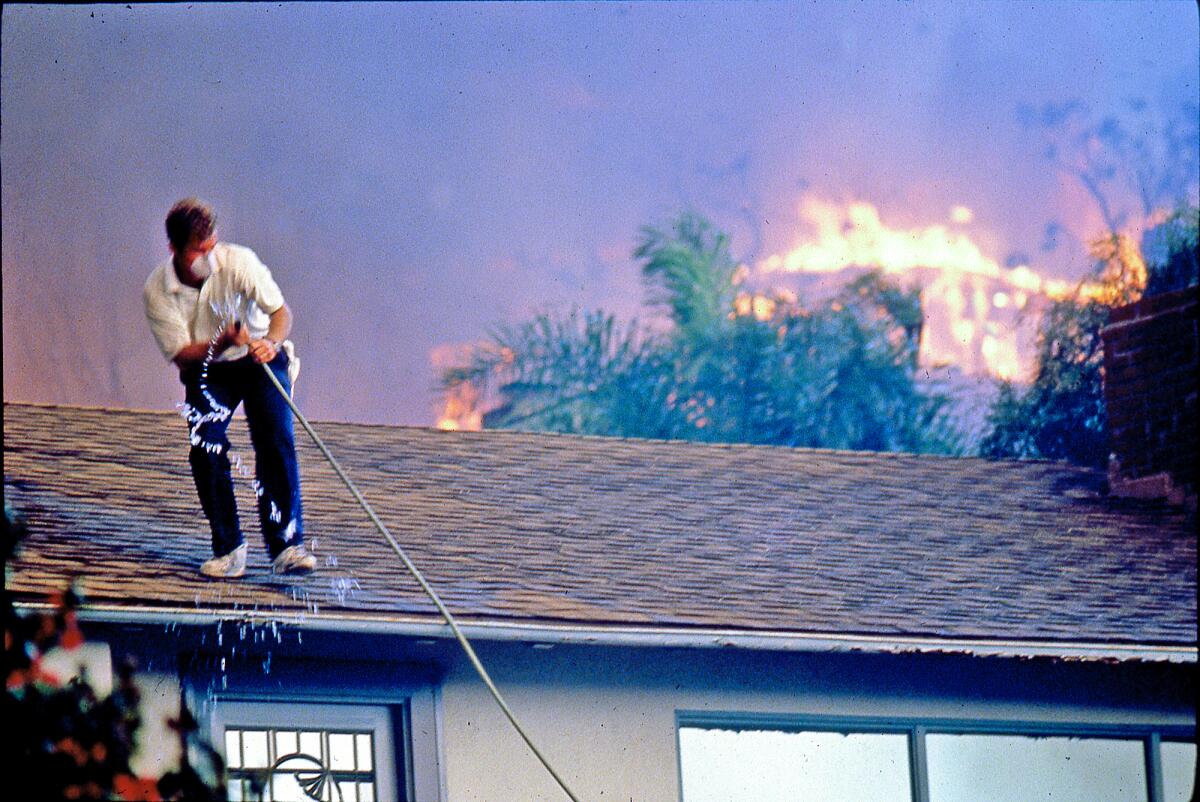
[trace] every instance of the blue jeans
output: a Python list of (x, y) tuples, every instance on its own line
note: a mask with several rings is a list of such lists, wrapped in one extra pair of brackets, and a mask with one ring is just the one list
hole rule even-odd
[[(266, 546), (272, 560), (286, 547), (303, 543), (303, 528), (299, 478), (291, 411), (260, 365), (248, 357), (231, 362), (211, 362), (204, 377), (200, 365), (180, 371), (189, 411), (192, 440), (189, 461), (202, 508), (211, 525), (213, 554), (221, 557), (243, 544), (231, 474), (227, 430), (232, 414), (240, 402), (244, 407), (255, 455), (259, 518)], [(287, 355), (281, 351), (269, 365), (281, 385), (290, 393)]]

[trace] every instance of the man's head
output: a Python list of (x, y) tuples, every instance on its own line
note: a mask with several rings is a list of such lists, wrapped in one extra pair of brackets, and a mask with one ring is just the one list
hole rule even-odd
[(187, 252), (192, 252), (192, 256), (206, 254), (212, 247), (216, 239), (216, 215), (210, 206), (195, 198), (189, 198), (180, 201), (173, 206), (166, 217), (165, 226), (171, 250), (187, 262), (191, 261), (187, 256)]

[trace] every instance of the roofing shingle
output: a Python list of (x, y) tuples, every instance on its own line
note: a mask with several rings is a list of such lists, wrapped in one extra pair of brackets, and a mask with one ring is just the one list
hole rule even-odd
[[(633, 440), (493, 431), (475, 433), (341, 423), (316, 424), (321, 436), (453, 612), (471, 621), (570, 622), (610, 626), (711, 627), (751, 631), (1182, 645), (1196, 644), (1196, 537), (1194, 516), (1167, 505), (1109, 498), (1100, 473), (1056, 463)], [(144, 608), (318, 609), (318, 615), (438, 615), (315, 449), (297, 428), (307, 535), (322, 564), (315, 576), (286, 583), (271, 578), (259, 540), (249, 479), (235, 482), (252, 556), (247, 576), (233, 583), (204, 580), (195, 569), (209, 554), (209, 537), (188, 470), (186, 423), (173, 413), (12, 404), (4, 406), (5, 493), (31, 526), (8, 583), (19, 598), (32, 600), (79, 575), (89, 602)], [(230, 430), (235, 450), (253, 464), (244, 422), (236, 419)]]

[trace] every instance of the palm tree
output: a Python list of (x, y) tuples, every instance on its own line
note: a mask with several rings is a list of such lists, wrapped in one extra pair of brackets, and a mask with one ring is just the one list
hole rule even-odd
[(684, 213), (665, 228), (643, 227), (633, 254), (641, 263), (648, 306), (663, 317), (664, 327), (620, 326), (612, 315), (597, 311), (537, 315), (533, 320), (493, 332), (490, 343), (475, 349), (468, 364), (442, 375), (446, 389), (468, 382), (499, 397), (501, 403), (484, 417), (485, 426), (624, 436), (882, 450), (948, 451), (956, 446), (942, 414), (946, 398), (918, 390), (915, 377), (922, 319), (918, 291), (902, 289), (871, 273), (846, 287), (836, 298), (810, 309), (783, 297), (768, 298), (757, 315), (738, 309), (737, 265), (726, 236), (697, 214)]

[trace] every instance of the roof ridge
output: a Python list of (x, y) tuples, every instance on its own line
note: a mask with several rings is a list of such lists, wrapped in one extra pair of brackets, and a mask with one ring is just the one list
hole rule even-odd
[(56, 402), (14, 401), (5, 399), (3, 403), (5, 409), (12, 407), (25, 407), (39, 409), (83, 410), (88, 411), (139, 414), (168, 415), (177, 416), (178, 412), (174, 410), (152, 409), (136, 407), (117, 407), (89, 404), (80, 404)]
[[(680, 439), (650, 438), (555, 432), (546, 432), (518, 429), (446, 430), (431, 426), (317, 419), (310, 421), (317, 426), (344, 426), (364, 429), (421, 432), (438, 436), (472, 438), (524, 437), (538, 439), (557, 439), (626, 444), (638, 446), (666, 445), (698, 450), (736, 451), (750, 453), (770, 451), (855, 458), (895, 460), (908, 459), (964, 463), (969, 462), (996, 465), (1045, 465), (1086, 472), (1090, 470), (1064, 462), (1046, 459), (997, 460), (975, 455), (934, 454), (917, 452), (860, 450), (733, 442), (711, 442)], [(171, 416), (178, 416), (178, 411), (92, 405), (4, 400), (5, 408), (20, 407)]]

